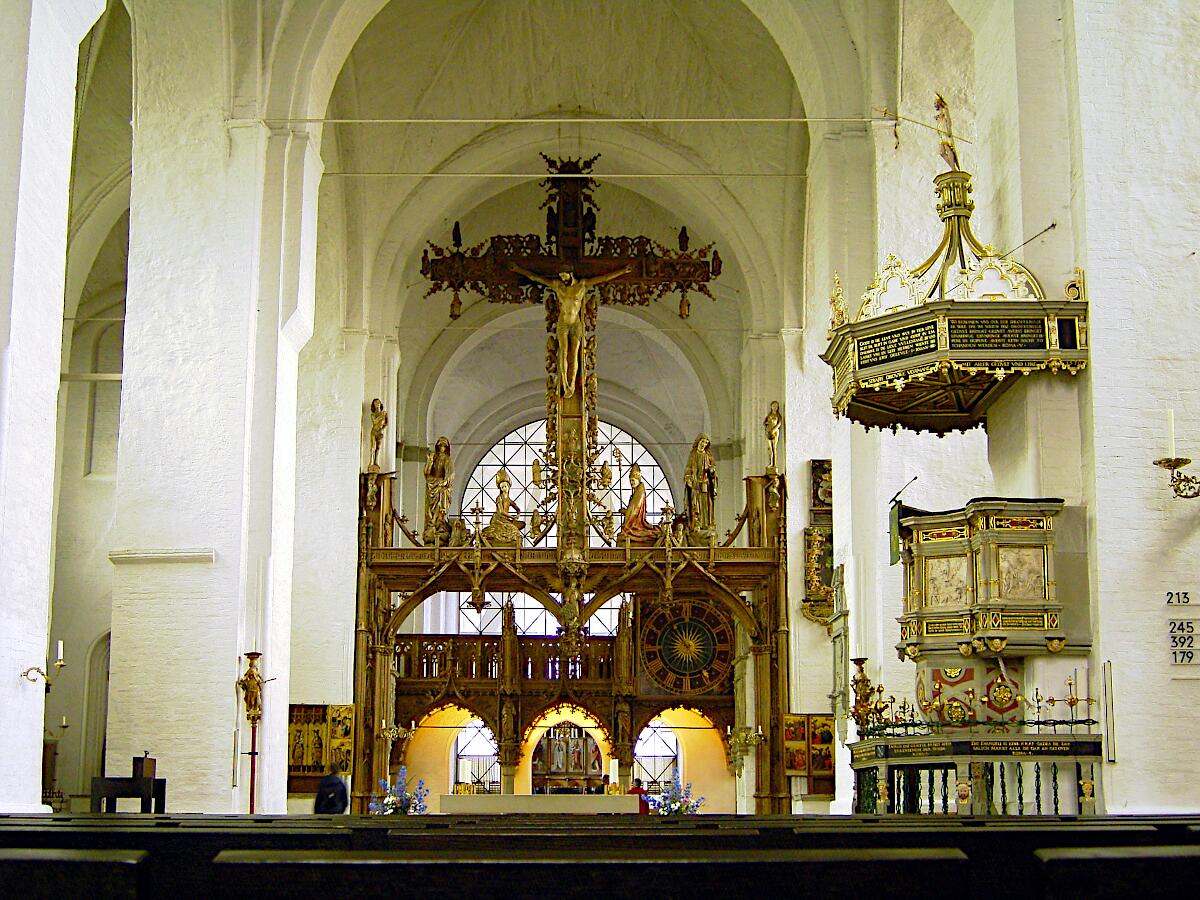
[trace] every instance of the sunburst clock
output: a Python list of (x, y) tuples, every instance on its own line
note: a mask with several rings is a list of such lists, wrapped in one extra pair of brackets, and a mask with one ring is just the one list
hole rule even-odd
[(661, 606), (652, 610), (643, 622), (641, 647), (643, 667), (647, 675), (658, 685), (673, 693), (701, 693), (710, 690), (723, 681), (731, 668), (733, 657), (733, 631), (728, 617), (712, 603), (692, 600)]

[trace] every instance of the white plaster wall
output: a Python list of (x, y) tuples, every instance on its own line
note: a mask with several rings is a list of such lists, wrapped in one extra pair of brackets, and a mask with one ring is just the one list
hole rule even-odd
[(59, 349), (61, 342), (69, 177), (78, 43), (104, 7), (98, 2), (51, 3), (40, 0), (19, 0), (5, 8), (6, 38), (0, 51), (0, 115), (8, 125), (0, 139), (0, 594), (0, 671), (15, 673), (0, 681), (0, 705), (5, 710), (6, 726), (0, 738), (0, 758), (7, 760), (0, 774), (0, 807), (7, 811), (40, 810), (40, 767), (44, 694), (42, 686), (14, 676), (31, 665), (46, 668)]
[[(91, 439), (93, 428), (108, 425), (93, 419), (93, 382), (65, 382), (60, 393), (61, 433), (54, 569), (52, 640), (64, 640), (69, 663), (60, 676), (46, 702), (46, 725), (58, 734), (62, 717), (67, 715), (70, 726), (58, 743), (57, 786), (67, 794), (90, 796), (90, 777), (103, 773), (84, 770), (85, 747), (96, 739), (87, 729), (90, 673), (87, 666), (87, 652), (110, 630), (112, 566), (109, 560), (115, 491), (116, 445), (106, 446)], [(93, 347), (105, 323), (84, 324), (76, 329), (69, 372), (121, 372), (121, 358), (93, 361)], [(86, 311), (119, 318), (123, 307), (124, 285), (120, 283)], [(98, 419), (115, 418), (120, 411), (100, 409)], [(107, 382), (102, 384), (119, 392), (120, 382)]]
[(1196, 435), (1200, 427), (1200, 398), (1193, 383), (1200, 310), (1181, 290), (1196, 280), (1200, 206), (1194, 186), (1200, 151), (1194, 139), (1200, 120), (1193, 98), (1200, 67), (1194, 48), (1200, 36), (1200, 9), (1191, 3), (1162, 1), (1145, 4), (1098, 2), (1063, 4), (1067, 61), (1073, 108), (1072, 174), (1077, 262), (1086, 268), (1091, 299), (1091, 362), (1084, 385), (1085, 483), (1090, 517), (1093, 614), (1099, 624), (1093, 662), (1113, 661), (1117, 763), (1105, 767), (1103, 788), (1108, 812), (1196, 811), (1200, 794), (1190, 762), (1199, 733), (1195, 713), (1200, 681), (1184, 679), (1196, 673), (1168, 665), (1165, 591), (1194, 589), (1199, 538), (1194, 502), (1172, 499), (1164, 472), (1149, 464), (1165, 450), (1165, 408), (1175, 408), (1179, 455), (1198, 457)]

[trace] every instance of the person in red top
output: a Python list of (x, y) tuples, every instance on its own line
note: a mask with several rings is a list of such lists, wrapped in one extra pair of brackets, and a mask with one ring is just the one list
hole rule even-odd
[(633, 781), (633, 786), (626, 792), (629, 794), (634, 794), (639, 796), (639, 814), (648, 815), (650, 811), (650, 807), (648, 799), (648, 793), (643, 787), (642, 779), (636, 778)]

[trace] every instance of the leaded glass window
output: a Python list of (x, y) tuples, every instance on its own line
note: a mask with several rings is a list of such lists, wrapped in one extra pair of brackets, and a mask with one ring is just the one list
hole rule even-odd
[(473, 793), (499, 793), (500, 775), (498, 760), (498, 747), (492, 731), (480, 720), (476, 718), (468, 721), (455, 738), (453, 780), (455, 785), (470, 785)]
[(635, 743), (634, 756), (633, 776), (641, 779), (647, 792), (654, 794), (660, 793), (666, 785), (671, 783), (679, 766), (679, 741), (673, 730), (660, 719), (654, 719), (643, 730)]
[[(480, 523), (485, 526), (495, 505), (497, 492), (495, 478), (501, 468), (506, 468), (512, 481), (510, 495), (527, 524), (525, 532), (529, 536), (531, 516), (544, 495), (533, 483), (533, 463), (536, 458), (541, 465), (545, 446), (545, 421), (539, 420), (511, 431), (486, 452), (467, 481), (460, 508), (465, 519), (474, 524), (473, 509), (480, 508)], [(639, 465), (647, 494), (647, 519), (657, 523), (665, 506), (674, 506), (667, 477), (657, 460), (642, 444), (626, 432), (610, 423), (599, 422), (598, 429), (599, 460), (608, 462), (613, 475), (611, 491), (599, 498), (613, 510), (617, 530), (621, 525), (621, 511), (629, 501), (628, 471), (632, 464)], [(454, 601), (458, 608), (458, 631), (467, 634), (498, 634), (501, 630), (501, 611), (505, 601), (514, 603), (518, 633), (532, 636), (557, 634), (558, 622), (536, 599), (525, 594), (490, 592), (486, 594), (487, 604), (480, 612), (471, 605), (469, 592), (445, 593), (446, 602)], [(614, 636), (617, 628), (619, 606), (625, 595), (619, 595), (608, 602), (584, 624), (589, 634), (597, 636)], [(540, 546), (554, 543), (555, 531), (552, 527)], [(552, 519), (555, 511), (551, 508), (541, 512), (546, 519)], [(603, 545), (602, 539), (593, 532), (593, 545)]]

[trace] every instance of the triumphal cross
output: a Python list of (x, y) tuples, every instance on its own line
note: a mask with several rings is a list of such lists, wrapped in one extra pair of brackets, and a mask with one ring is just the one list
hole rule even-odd
[(570, 634), (582, 595), (588, 560), (589, 530), (603, 528), (593, 519), (598, 481), (595, 357), (595, 324), (599, 304), (646, 305), (673, 290), (680, 293), (679, 316), (688, 317), (690, 291), (712, 297), (707, 284), (721, 272), (721, 257), (711, 244), (691, 249), (686, 227), (681, 228), (675, 250), (646, 237), (597, 235), (592, 166), (599, 157), (552, 159), (542, 154), (550, 174), (540, 184), (548, 193), (540, 208), (546, 210), (546, 238), (533, 234), (493, 236), (475, 245), (463, 247), (460, 223), (454, 223), (450, 249), (430, 243), (422, 258), (421, 271), (432, 283), (426, 295), (452, 291), (451, 319), (461, 315), (461, 291), (470, 291), (498, 303), (543, 303), (547, 313), (547, 500), (556, 504), (555, 518), (545, 527), (557, 524), (557, 549), (564, 632)]

